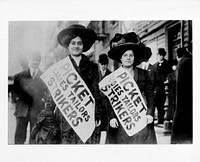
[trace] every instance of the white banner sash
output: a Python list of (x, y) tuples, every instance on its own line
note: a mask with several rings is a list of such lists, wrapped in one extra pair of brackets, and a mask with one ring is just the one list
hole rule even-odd
[(100, 90), (108, 97), (114, 111), (121, 125), (127, 134), (128, 136), (132, 136), (137, 133), (144, 128), (147, 124), (147, 116), (146, 118), (147, 107), (139, 89), (136, 82), (135, 81), (129, 72), (124, 69), (124, 68), (120, 67), (112, 73), (103, 79), (99, 84)]
[(69, 57), (62, 60), (51, 66), (48, 70), (43, 73), (41, 77), (47, 86), (51, 94), (54, 101), (62, 114), (69, 124), (84, 143), (87, 141), (92, 134), (95, 128), (95, 100), (87, 86), (83, 80), (75, 69)]

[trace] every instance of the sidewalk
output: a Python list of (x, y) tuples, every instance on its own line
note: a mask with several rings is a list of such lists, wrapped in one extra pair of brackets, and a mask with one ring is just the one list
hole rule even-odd
[(171, 136), (171, 132), (164, 129), (164, 125), (162, 124), (158, 126), (153, 127), (155, 128), (157, 140), (158, 144), (170, 144)]
[[(16, 119), (14, 115), (15, 108), (15, 104), (14, 104), (10, 102), (8, 102), (8, 144), (10, 145), (14, 145), (14, 137), (16, 125)], [(29, 126), (28, 124), (27, 133), (27, 138), (25, 142), (25, 144), (28, 144), (29, 138), (28, 138), (30, 133), (29, 132)]]

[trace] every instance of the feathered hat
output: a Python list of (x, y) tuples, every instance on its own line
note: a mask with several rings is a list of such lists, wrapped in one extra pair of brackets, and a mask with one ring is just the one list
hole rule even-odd
[(134, 53), (134, 63), (135, 65), (139, 65), (142, 62), (147, 60), (151, 57), (152, 53), (150, 48), (145, 46), (140, 40), (138, 36), (135, 32), (131, 32), (129, 33), (121, 34), (117, 33), (111, 41), (110, 46), (111, 48), (108, 53), (108, 57), (116, 61), (121, 62), (121, 58), (125, 51), (126, 52), (128, 50), (132, 50)]

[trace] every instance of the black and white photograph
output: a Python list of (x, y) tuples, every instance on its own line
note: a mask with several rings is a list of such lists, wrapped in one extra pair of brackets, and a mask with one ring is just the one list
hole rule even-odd
[[(131, 4), (134, 12), (125, 4), (121, 7), (119, 3), (113, 12), (111, 8), (105, 12), (110, 2), (101, 1), (97, 3), (102, 9), (95, 10), (97, 6), (90, 5), (87, 10), (80, 7), (80, 2), (63, 3), (70, 5), (65, 7), (57, 7), (56, 11), (52, 11), (52, 6), (47, 9), (49, 15), (42, 10), (46, 3), (39, 5), (34, 5), (33, 9), (42, 12), (37, 14), (30, 10), (33, 3), (24, 3), (22, 10), (7, 3), (6, 8), (16, 10), (18, 15), (4, 11), (10, 14), (1, 21), (6, 23), (1, 31), (2, 56), (7, 55), (3, 62), (7, 62), (2, 85), (5, 92), (0, 95), (6, 98), (2, 102), (4, 110), (1, 111), (3, 128), (1, 132), (3, 148), (6, 153), (2, 158), (3, 161), (13, 161), (17, 156), (16, 161), (53, 161), (60, 159), (60, 161), (136, 161), (199, 161), (200, 157), (196, 151), (199, 147), (198, 102), (195, 93), (200, 88), (197, 84), (198, 69), (195, 65), (198, 59), (200, 34), (197, 32), (200, 20), (196, 20), (195, 16), (200, 8), (200, 3), (194, 0), (189, 5), (190, 9), (186, 12), (186, 4), (182, 4), (177, 12), (172, 4), (161, 5), (163, 9), (154, 1), (155, 7), (147, 7), (147, 11), (143, 5), (146, 1)], [(168, 11), (165, 16), (161, 14), (164, 10)], [(159, 8), (157, 13), (152, 8)]]
[[(168, 20), (136, 21), (58, 21), (52, 22), (38, 21), (9, 21), (9, 80), (12, 84), (9, 84), (9, 144), (131, 144), (192, 144), (192, 30), (192, 20)], [(107, 85), (114, 86), (106, 91), (101, 91), (98, 85), (100, 81), (120, 67), (130, 72), (135, 82), (139, 89), (137, 93), (130, 81), (121, 83), (117, 79), (124, 76), (118, 72), (115, 83), (111, 80), (116, 74), (105, 81), (103, 88)], [(131, 56), (126, 57), (126, 51), (133, 51)], [(186, 58), (186, 67), (181, 68), (181, 64)], [(46, 74), (45, 80), (41, 80), (42, 73)], [(65, 63), (69, 61), (73, 64), (69, 66)], [(73, 66), (75, 71), (68, 72)], [(66, 57), (71, 60), (62, 61)], [(142, 112), (143, 105), (147, 108)], [(131, 129), (134, 133), (128, 134)], [(94, 108), (94, 113), (89, 110)], [(75, 78), (80, 76), (80, 80)], [(86, 124), (90, 122), (95, 124)], [(107, 97), (104, 92), (108, 93)], [(57, 65), (52, 68), (55, 63)], [(137, 132), (133, 131), (137, 128)]]

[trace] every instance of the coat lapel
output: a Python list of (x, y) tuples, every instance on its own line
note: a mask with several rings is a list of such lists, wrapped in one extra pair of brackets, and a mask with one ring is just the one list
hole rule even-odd
[(30, 78), (31, 78), (30, 69), (29, 69), (25, 71), (24, 72), (25, 77)]
[(80, 67), (79, 71), (80, 69), (80, 73), (83, 73), (89, 69), (89, 64), (90, 64), (89, 60), (86, 56), (82, 54), (82, 59), (80, 61), (79, 69)]
[(134, 70), (134, 79), (136, 83), (138, 79), (138, 69), (136, 67)]
[(39, 69), (37, 74), (36, 77), (37, 78), (39, 78), (42, 73), (43, 72)]
[(111, 73), (107, 68), (105, 75), (106, 76), (110, 74)]

